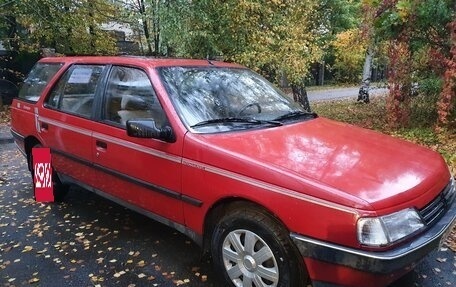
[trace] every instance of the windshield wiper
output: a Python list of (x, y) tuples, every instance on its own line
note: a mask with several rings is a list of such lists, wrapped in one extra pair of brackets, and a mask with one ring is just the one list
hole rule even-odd
[(228, 117), (224, 118), (212, 119), (200, 122), (191, 126), (191, 128), (192, 128), (209, 125), (222, 123), (242, 123), (260, 125), (264, 124), (268, 124), (276, 126), (281, 126), (282, 124), (283, 123), (277, 121), (263, 120), (259, 120), (251, 118), (241, 118), (231, 117)]
[(319, 116), (316, 113), (304, 111), (292, 111), (290, 112), (285, 114), (278, 117), (273, 120), (276, 121), (291, 119), (295, 119), (303, 117), (304, 118), (315, 118)]

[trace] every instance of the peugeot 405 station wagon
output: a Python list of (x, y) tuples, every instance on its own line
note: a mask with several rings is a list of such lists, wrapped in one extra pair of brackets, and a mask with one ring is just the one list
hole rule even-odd
[(75, 184), (177, 229), (201, 246), (203, 252), (210, 255), (215, 269), (229, 286), (312, 286), (367, 286), (385, 286), (408, 272), (424, 257), (439, 246), (456, 221), (455, 182), (440, 154), (420, 146), (372, 131), (327, 119), (305, 110), (256, 73), (237, 64), (205, 60), (155, 59), (136, 57), (57, 57), (41, 59), (32, 69), (12, 105), (11, 131), (32, 172), (33, 160), (31, 153), (33, 147), (47, 147), (51, 150), (55, 199), (62, 199), (68, 184)]

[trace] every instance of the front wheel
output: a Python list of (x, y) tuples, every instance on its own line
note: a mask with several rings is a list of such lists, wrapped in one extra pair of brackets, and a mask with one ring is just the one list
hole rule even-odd
[(251, 206), (247, 206), (235, 210), (222, 218), (216, 226), (212, 238), (211, 251), (216, 269), (224, 276), (228, 286), (247, 287), (286, 287), (305, 286), (306, 280), (303, 270), (303, 265), (297, 250), (292, 243), (286, 230), (277, 220), (264, 211)]

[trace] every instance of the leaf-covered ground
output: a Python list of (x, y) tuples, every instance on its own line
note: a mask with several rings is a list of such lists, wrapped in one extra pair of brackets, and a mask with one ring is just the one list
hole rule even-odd
[(29, 286), (58, 287), (64, 286), (75, 287), (91, 287), (120, 286), (124, 287), (183, 286), (197, 286), (212, 287), (220, 286), (209, 262), (201, 259), (200, 250), (189, 238), (174, 230), (85, 190), (72, 187), (64, 203), (39, 203), (34, 201), (30, 175), (27, 170), (25, 158), (17, 150), (13, 143), (0, 145), (0, 287)]
[(4, 107), (0, 107), (0, 124), (6, 124), (10, 122), (10, 115), (9, 106), (2, 106)]

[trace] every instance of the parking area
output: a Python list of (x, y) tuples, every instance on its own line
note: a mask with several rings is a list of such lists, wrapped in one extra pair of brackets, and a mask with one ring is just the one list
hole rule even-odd
[[(10, 141), (3, 141), (0, 146), (0, 286), (108, 286), (196, 286), (209, 287), (221, 285), (208, 260), (201, 258), (200, 249), (185, 236), (174, 230), (80, 188), (72, 187), (64, 203), (42, 204), (34, 201), (30, 175), (26, 169), (25, 160)], [(418, 265), (416, 269), (389, 287), (436, 286), (456, 286), (456, 254), (445, 246), (441, 251), (433, 253)]]

